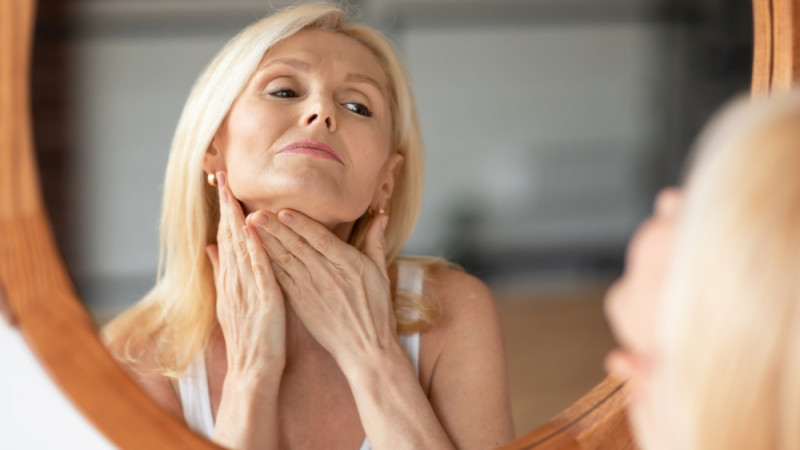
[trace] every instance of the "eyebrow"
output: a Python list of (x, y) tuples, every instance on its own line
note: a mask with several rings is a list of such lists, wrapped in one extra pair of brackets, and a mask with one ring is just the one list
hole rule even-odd
[(346, 76), (345, 81), (352, 82), (357, 82), (369, 84), (376, 88), (381, 94), (385, 96), (385, 91), (383, 87), (373, 78), (369, 76), (363, 74), (355, 73), (350, 73)]
[(308, 63), (297, 59), (287, 58), (279, 58), (274, 60), (273, 60), (259, 68), (259, 70), (262, 70), (279, 63), (291, 66), (292, 67), (303, 72), (309, 72), (312, 66)]
[[(258, 70), (258, 72), (276, 64), (284, 64), (306, 73), (311, 70), (311, 65), (304, 61), (292, 58), (279, 58), (270, 61), (266, 64), (261, 66)], [(356, 73), (348, 73), (344, 80), (348, 82), (365, 83), (373, 86), (384, 96), (386, 96), (385, 88), (372, 77), (364, 74)]]

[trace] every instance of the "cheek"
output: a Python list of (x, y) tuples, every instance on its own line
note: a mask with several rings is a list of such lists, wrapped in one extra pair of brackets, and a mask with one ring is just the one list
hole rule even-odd
[(249, 97), (241, 99), (235, 103), (228, 116), (225, 123), (228, 138), (227, 141), (231, 149), (260, 147), (266, 144), (271, 145), (273, 140), (284, 131), (291, 120), (291, 111), (277, 108), (269, 102), (261, 101)]
[(387, 172), (386, 167), (390, 152), (390, 146), (385, 140), (373, 135), (374, 136), (366, 136), (360, 140), (356, 139), (356, 144), (350, 148), (354, 148), (353, 168), (350, 179), (353, 181), (362, 185), (376, 185), (385, 178)]

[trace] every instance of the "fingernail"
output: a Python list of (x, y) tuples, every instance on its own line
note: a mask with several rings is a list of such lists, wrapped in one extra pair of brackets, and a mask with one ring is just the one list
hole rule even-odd
[(279, 220), (284, 223), (287, 224), (291, 224), (294, 220), (294, 216), (290, 213), (285, 211), (281, 211), (278, 216)]
[(249, 230), (249, 227), (245, 225), (244, 227), (243, 225), (243, 233), (246, 239), (249, 240), (251, 239), (251, 234)]
[(388, 219), (389, 219), (388, 215), (385, 215), (385, 216), (381, 218), (380, 226), (382, 231), (385, 231), (388, 224)]
[(260, 226), (265, 226), (269, 224), (269, 217), (265, 214), (261, 213), (263, 214), (257, 214), (253, 220), (253, 221)]
[(225, 172), (219, 170), (216, 174), (217, 181), (220, 188), (224, 188), (226, 185), (227, 180)]

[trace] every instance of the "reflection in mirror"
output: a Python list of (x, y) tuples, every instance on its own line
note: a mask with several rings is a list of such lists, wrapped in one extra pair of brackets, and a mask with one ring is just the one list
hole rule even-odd
[[(717, 2), (616, 1), (601, 8), (580, 0), (553, 2), (493, 2), (490, 7), (472, 1), (403, 2), (359, 1), (365, 20), (386, 32), (397, 44), (411, 74), (427, 149), (426, 189), (419, 224), (405, 251), (412, 254), (440, 254), (463, 265), (493, 287), (507, 340), (515, 422), (519, 433), (534, 427), (567, 405), (602, 378), (601, 358), (611, 346), (599, 303), (607, 282), (619, 272), (624, 244), (639, 221), (647, 215), (653, 192), (677, 177), (685, 150), (708, 113), (732, 92), (747, 91), (751, 48), (749, 1), (738, 1), (722, 8)], [(83, 297), (101, 324), (141, 297), (153, 284), (158, 256), (157, 233), (164, 168), (176, 121), (196, 75), (227, 39), (265, 10), (247, 1), (216, 5), (127, 0), (118, 2), (50, 2), (42, 5), (35, 56), (34, 85), (37, 139), (45, 191), (60, 242)]]

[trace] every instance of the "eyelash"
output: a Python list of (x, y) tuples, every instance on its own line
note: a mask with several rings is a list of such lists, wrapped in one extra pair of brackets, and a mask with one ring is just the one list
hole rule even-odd
[[(353, 102), (348, 102), (342, 104), (345, 108), (354, 113), (366, 117), (371, 117), (372, 113), (370, 109), (364, 105), (359, 103)], [(270, 95), (279, 98), (294, 98), (298, 97), (297, 93), (290, 89), (279, 89), (268, 93)]]
[[(293, 90), (289, 89), (279, 89), (268, 93), (271, 95), (280, 98), (294, 98), (298, 96)], [(285, 95), (285, 93), (290, 93), (290, 95)]]
[[(367, 117), (371, 117), (372, 113), (369, 108), (361, 104), (353, 102), (349, 102), (342, 105), (345, 106), (344, 107), (353, 112), (360, 115)], [(352, 105), (356, 109), (351, 108)]]

